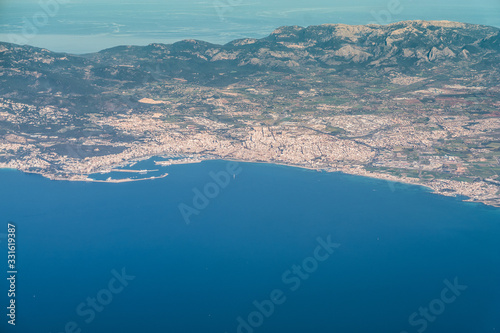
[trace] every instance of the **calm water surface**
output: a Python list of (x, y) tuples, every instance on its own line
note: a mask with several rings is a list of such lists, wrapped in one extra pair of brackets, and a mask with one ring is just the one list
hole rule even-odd
[[(18, 267), (16, 328), (7, 327), (5, 313), (0, 324), (1, 332), (65, 332), (65, 326), (72, 322), (83, 332), (101, 333), (118, 332), (238, 332), (238, 316), (257, 325), (240, 328), (239, 332), (385, 332), (438, 332), (471, 333), (494, 332), (500, 328), (500, 210), (436, 195), (422, 188), (359, 177), (264, 164), (240, 163), (241, 172), (227, 180), (229, 184), (192, 215), (188, 226), (178, 208), (182, 203), (193, 208), (194, 192), (213, 182), (210, 173), (227, 169), (227, 161), (209, 161), (197, 164), (171, 166), (161, 169), (170, 175), (159, 180), (112, 184), (54, 181), (10, 170), (0, 170), (0, 214), (5, 234), (7, 220), (17, 224)], [(324, 261), (311, 260), (320, 239), (326, 239), (341, 245)], [(272, 290), (283, 292), (269, 317), (255, 314), (254, 301), (266, 305)], [(468, 289), (444, 295), (448, 303), (442, 301), (442, 291), (455, 280)], [(123, 269), (130, 279), (121, 284), (113, 277)], [(418, 313), (420, 308), (428, 308), (430, 303), (438, 315)], [(293, 266), (304, 264), (310, 272), (293, 273)], [(93, 308), (88, 301), (99, 297), (104, 303)], [(137, 167), (157, 169), (150, 159)], [(5, 310), (6, 294), (2, 292), (1, 307)], [(0, 238), (0, 245), (5, 252), (5, 238)], [(8, 287), (4, 279), (0, 286), (5, 291)], [(408, 321), (414, 312), (413, 325)]]

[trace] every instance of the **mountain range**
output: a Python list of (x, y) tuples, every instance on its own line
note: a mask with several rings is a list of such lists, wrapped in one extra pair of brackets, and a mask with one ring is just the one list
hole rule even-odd
[(307, 27), (293, 26), (280, 27), (263, 39), (244, 38), (220, 45), (194, 40), (185, 40), (172, 44), (152, 44), (145, 46), (120, 46), (89, 54), (78, 55), (52, 52), (45, 49), (0, 42), (0, 165), (59, 179), (87, 180), (89, 175), (127, 161), (163, 154), (186, 154), (191, 156), (275, 162), (382, 177), (426, 185), (443, 194), (461, 194), (482, 202), (499, 203), (500, 145), (500, 28), (446, 21), (405, 21), (386, 25), (362, 25), (328, 24)]

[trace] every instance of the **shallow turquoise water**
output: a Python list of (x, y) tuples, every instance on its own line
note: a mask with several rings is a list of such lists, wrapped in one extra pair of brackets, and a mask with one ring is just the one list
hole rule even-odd
[[(436, 195), (422, 188), (359, 177), (264, 164), (240, 163), (241, 170), (227, 180), (228, 184), (209, 200), (207, 207), (198, 209), (198, 215), (190, 215), (188, 226), (178, 208), (182, 203), (193, 208), (194, 189), (200, 190), (213, 181), (209, 173), (226, 170), (227, 161), (209, 161), (198, 164), (164, 167), (170, 175), (160, 180), (113, 184), (50, 181), (39, 176), (8, 170), (0, 170), (0, 214), (5, 234), (7, 220), (17, 224), (18, 265), (17, 298), (17, 324), (15, 329), (8, 326), (3, 313), (0, 332), (65, 332), (65, 326), (72, 321), (83, 332), (238, 332), (238, 316), (257, 325), (239, 332), (410, 332), (493, 332), (500, 329), (500, 210)], [(319, 238), (326, 239), (341, 245), (324, 261), (312, 262)], [(254, 301), (266, 305), (273, 290), (281, 290), (280, 302), (269, 316), (255, 314)], [(441, 301), (446, 279), (452, 283), (455, 279), (467, 288), (449, 304)], [(119, 292), (110, 294), (110, 281), (123, 270), (132, 277)], [(438, 314), (427, 319), (419, 313), (413, 319), (419, 324), (410, 325), (409, 316), (430, 304)], [(93, 310), (87, 299), (98, 295), (106, 304)], [(302, 276), (286, 272), (303, 263), (310, 272), (301, 271)], [(1, 309), (8, 299), (2, 290)], [(117, 289), (121, 284), (116, 279), (111, 287)], [(454, 294), (448, 292), (444, 297), (449, 300)], [(8, 290), (5, 279), (0, 288)], [(5, 252), (5, 240), (0, 245)]]

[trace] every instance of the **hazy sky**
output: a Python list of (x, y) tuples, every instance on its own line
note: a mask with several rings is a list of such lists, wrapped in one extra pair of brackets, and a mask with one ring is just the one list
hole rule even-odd
[(277, 27), (284, 25), (299, 25), (304, 26), (328, 23), (362, 24), (371, 23), (385, 24), (403, 20), (415, 19), (434, 20), (450, 20), (489, 25), (500, 27), (500, 0), (363, 0), (359, 1), (319, 0), (183, 0), (169, 1), (151, 0), (147, 1), (97, 0), (0, 0), (0, 40), (43, 47), (53, 50), (77, 53), (91, 52), (121, 44), (136, 44), (143, 45), (154, 42), (169, 43), (188, 38), (201, 39), (216, 43), (225, 43), (236, 38), (249, 37), (264, 37)]

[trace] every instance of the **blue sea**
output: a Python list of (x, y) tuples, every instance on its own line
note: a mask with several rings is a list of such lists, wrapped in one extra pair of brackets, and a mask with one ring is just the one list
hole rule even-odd
[[(245, 333), (298, 332), (332, 333), (362, 332), (399, 333), (403, 332), (478, 333), (500, 331), (500, 209), (433, 194), (425, 188), (342, 174), (321, 172), (285, 166), (212, 160), (200, 163), (162, 167), (169, 175), (162, 179), (113, 184), (58, 181), (12, 170), (0, 170), (0, 240), (3, 276), (7, 277), (6, 238), (8, 220), (16, 225), (17, 264), (16, 297), (16, 326), (7, 325), (8, 284), (4, 277), (0, 284), (1, 332), (39, 333), (82, 332), (94, 333), (171, 332)], [(152, 159), (141, 163), (140, 168), (157, 169)], [(186, 220), (179, 207), (191, 212)]]

